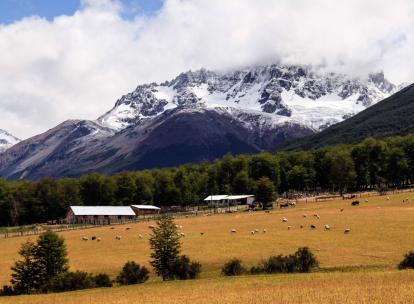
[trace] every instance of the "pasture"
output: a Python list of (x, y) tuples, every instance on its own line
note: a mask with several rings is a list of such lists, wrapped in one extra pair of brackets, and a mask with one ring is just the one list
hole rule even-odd
[[(188, 302), (199, 303), (278, 303), (336, 303), (338, 295), (346, 296), (342, 303), (409, 303), (414, 289), (414, 271), (396, 271), (397, 265), (407, 251), (414, 250), (414, 200), (402, 204), (403, 199), (414, 197), (413, 192), (394, 195), (368, 198), (368, 202), (360, 198), (360, 206), (351, 206), (351, 200), (341, 200), (316, 203), (299, 203), (296, 208), (276, 209), (268, 213), (262, 211), (181, 218), (177, 218), (176, 223), (182, 226), (183, 253), (202, 263), (203, 271), (200, 279), (195, 281), (163, 283), (153, 276), (145, 285), (73, 292), (70, 297), (64, 294), (31, 296), (29, 302), (27, 297), (0, 298), (0, 303), (135, 303), (184, 303)], [(67, 244), (71, 268), (96, 273), (104, 271), (114, 278), (126, 261), (133, 260), (150, 268), (148, 263), (150, 253), (148, 243), (151, 221), (136, 224), (62, 232)], [(220, 275), (221, 268), (225, 261), (234, 256), (242, 259), (245, 266), (250, 267), (269, 255), (288, 254), (303, 246), (308, 246), (315, 254), (320, 262), (320, 271), (310, 274), (303, 274), (247, 276), (235, 278), (225, 278)], [(28, 237), (0, 239), (0, 285), (6, 284), (10, 278), (10, 267), (16, 259), (19, 247)], [(91, 241), (92, 236), (101, 237), (101, 242)], [(323, 225), (330, 225), (330, 230), (326, 231)], [(349, 228), (351, 233), (345, 235), (344, 230)], [(85, 236), (89, 237), (88, 242), (81, 239)], [(310, 229), (310, 225), (315, 225), (317, 229)], [(287, 218), (288, 222), (282, 222), (283, 217)], [(237, 233), (231, 233), (231, 229), (236, 229)], [(256, 228), (260, 232), (251, 234)], [(313, 214), (319, 214), (318, 220)], [(119, 241), (115, 236), (122, 236)]]

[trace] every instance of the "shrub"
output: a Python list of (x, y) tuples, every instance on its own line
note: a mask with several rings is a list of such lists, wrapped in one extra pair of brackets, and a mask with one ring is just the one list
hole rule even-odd
[(149, 272), (147, 268), (143, 266), (144, 267), (142, 267), (134, 262), (132, 261), (128, 261), (124, 266), (122, 270), (118, 276), (116, 280), (119, 284), (123, 285), (127, 285), (143, 283), (148, 280), (149, 276)]
[(270, 273), (284, 273), (305, 272), (309, 272), (312, 268), (317, 267), (319, 263), (316, 258), (313, 254), (307, 247), (303, 247), (298, 249), (293, 255), (283, 256), (282, 255), (269, 257), (268, 259), (263, 261), (257, 266), (251, 268), (250, 272), (251, 274)]
[(80, 271), (74, 272), (68, 272), (62, 273), (52, 278), (43, 288), (46, 291), (51, 291), (58, 292), (78, 290), (85, 289), (94, 288), (96, 285), (93, 276), (86, 272)]
[(5, 285), (0, 291), (0, 296), (10, 296), (18, 294), (14, 291), (12, 286)]
[(242, 266), (242, 263), (240, 259), (234, 258), (225, 263), (222, 269), (222, 274), (226, 276), (234, 276), (241, 275), (245, 273), (246, 273), (246, 269)]
[(113, 285), (113, 284), (109, 276), (105, 273), (100, 273), (93, 277), (96, 287), (112, 287)]
[(413, 268), (414, 270), (414, 251), (411, 251), (406, 254), (405, 255), (403, 261), (400, 263), (398, 268), (401, 269)]
[(172, 269), (171, 268), (171, 273), (175, 279), (185, 280), (190, 279), (194, 279), (198, 277), (201, 271), (202, 265), (198, 262), (193, 261), (192, 263), (188, 257), (184, 255), (183, 255), (174, 263)]
[(295, 271), (298, 272), (310, 272), (311, 269), (319, 266), (319, 263), (314, 255), (309, 249), (308, 247), (302, 247), (297, 250), (294, 255)]

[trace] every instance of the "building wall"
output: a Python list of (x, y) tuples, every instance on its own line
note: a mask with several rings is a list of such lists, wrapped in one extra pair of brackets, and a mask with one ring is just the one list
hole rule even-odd
[(120, 223), (129, 221), (137, 219), (136, 218), (136, 216), (80, 216), (74, 215), (72, 211), (69, 211), (67, 216), (66, 219), (67, 223), (72, 224), (84, 224), (105, 225), (115, 223)]

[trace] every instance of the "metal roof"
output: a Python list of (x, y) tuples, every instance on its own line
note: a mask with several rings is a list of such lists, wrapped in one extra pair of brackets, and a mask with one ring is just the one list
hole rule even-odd
[(211, 195), (204, 199), (204, 201), (213, 201), (230, 200), (234, 200), (243, 199), (251, 197), (254, 197), (254, 195)]
[(92, 216), (96, 215), (99, 216), (133, 216), (137, 215), (135, 213), (130, 206), (71, 206), (70, 208), (73, 212), (75, 215), (86, 216)]
[(160, 210), (161, 208), (151, 205), (131, 205), (131, 207), (139, 209), (154, 210)]

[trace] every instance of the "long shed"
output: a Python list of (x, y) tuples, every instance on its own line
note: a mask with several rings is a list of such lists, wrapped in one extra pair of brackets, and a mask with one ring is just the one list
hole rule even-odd
[(128, 221), (136, 219), (136, 215), (133, 209), (129, 206), (70, 206), (66, 216), (67, 223), (72, 224), (95, 224), (100, 225)]

